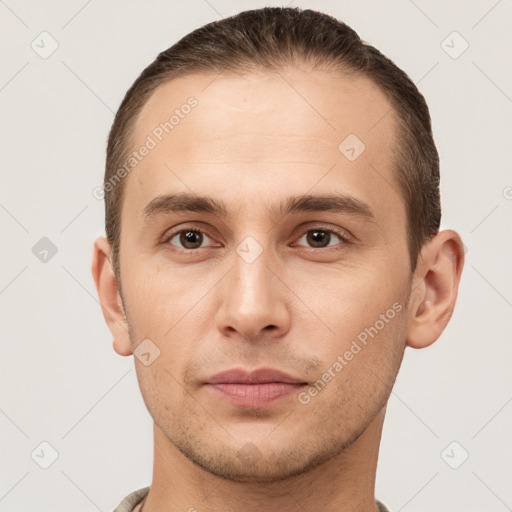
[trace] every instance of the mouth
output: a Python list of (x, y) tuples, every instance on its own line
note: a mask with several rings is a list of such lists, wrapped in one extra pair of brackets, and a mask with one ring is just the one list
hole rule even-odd
[(217, 397), (239, 407), (253, 409), (264, 407), (295, 393), (308, 383), (293, 377), (283, 371), (267, 368), (263, 368), (251, 371), (237, 368), (219, 373), (209, 378), (205, 384), (210, 391)]

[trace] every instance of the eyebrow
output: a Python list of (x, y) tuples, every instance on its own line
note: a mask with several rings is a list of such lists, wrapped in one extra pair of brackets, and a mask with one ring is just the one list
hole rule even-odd
[[(321, 211), (354, 215), (368, 221), (375, 221), (375, 217), (369, 205), (350, 195), (327, 194), (317, 195), (305, 194), (307, 195), (292, 196), (287, 198), (280, 203), (277, 208), (278, 213), (282, 216), (295, 213), (308, 212), (317, 212)], [(205, 196), (200, 196), (189, 193), (177, 193), (157, 196), (143, 209), (143, 218), (149, 219), (161, 214), (186, 211), (207, 213), (221, 217), (226, 217), (228, 213), (227, 205), (223, 201)]]

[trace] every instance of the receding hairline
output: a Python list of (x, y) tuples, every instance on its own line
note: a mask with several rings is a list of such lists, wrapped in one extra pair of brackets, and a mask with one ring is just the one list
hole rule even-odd
[[(172, 72), (156, 84), (144, 98), (136, 112), (131, 115), (125, 132), (127, 136), (123, 142), (123, 152), (120, 160), (125, 161), (129, 155), (137, 146), (137, 134), (140, 118), (148, 107), (148, 103), (164, 88), (180, 80), (186, 80), (190, 78), (201, 77), (217, 79), (222, 76), (230, 79), (256, 75), (269, 75), (289, 67), (296, 67), (292, 62), (283, 66), (268, 68), (256, 64), (242, 72), (230, 69), (220, 71), (211, 68), (201, 69), (183, 70), (179, 72)], [(397, 193), (407, 216), (408, 207), (406, 198), (397, 179), (398, 168), (397, 157), (400, 153), (400, 142), (403, 137), (402, 123), (396, 107), (386, 90), (375, 80), (360, 70), (350, 70), (344, 67), (342, 72), (338, 67), (320, 67), (312, 66), (311, 70), (328, 73), (336, 80), (347, 80), (360, 79), (371, 85), (372, 89), (380, 94), (389, 107), (384, 117), (391, 115), (393, 120), (390, 154), (391, 169), (393, 182), (392, 187)], [(127, 175), (120, 183), (118, 192), (119, 236), (122, 229), (121, 220), (125, 196), (126, 180), (131, 177)], [(377, 124), (383, 119), (377, 119)], [(371, 220), (372, 215), (366, 217)]]
[[(393, 120), (393, 141), (396, 145), (400, 138), (400, 117), (389, 93), (373, 78), (360, 70), (352, 69), (346, 65), (341, 65), (337, 63), (317, 63), (312, 56), (308, 59), (299, 57), (292, 61), (283, 59), (283, 63), (278, 64), (268, 67), (252, 62), (247, 63), (243, 68), (238, 68), (236, 63), (231, 67), (219, 70), (214, 67), (194, 68), (170, 72), (159, 81), (155, 81), (155, 86), (144, 96), (135, 113), (130, 116), (125, 132), (125, 136), (122, 142), (122, 152), (119, 159), (124, 161), (137, 146), (136, 138), (140, 117), (147, 111), (148, 105), (162, 89), (180, 80), (185, 80), (195, 78), (212, 78), (201, 91), (205, 90), (214, 80), (225, 78), (239, 78), (277, 74), (290, 68), (311, 72), (318, 72), (328, 74), (335, 80), (360, 80), (369, 84), (376, 93), (381, 95), (389, 108), (384, 117), (389, 114)], [(309, 64), (311, 66), (303, 68), (299, 64)], [(120, 191), (122, 193), (124, 182)]]
[[(392, 105), (390, 112), (396, 120), (397, 129), (393, 130), (392, 159), (393, 179), (399, 182), (399, 194), (405, 201), (408, 214), (408, 231), (411, 265), (413, 269), (422, 244), (438, 232), (441, 213), (439, 197), (439, 160), (432, 133), (431, 120), (425, 99), (409, 76), (390, 59), (360, 37), (350, 26), (328, 14), (307, 9), (266, 7), (242, 12), (228, 18), (207, 24), (191, 32), (162, 52), (143, 71), (127, 92), (118, 110), (109, 135), (105, 183), (133, 145), (132, 140), (140, 113), (153, 93), (162, 85), (180, 76), (218, 72), (227, 69), (254, 73), (255, 69), (267, 71), (286, 64), (308, 61), (316, 68), (344, 70), (346, 76), (356, 74), (367, 78), (385, 95)], [(116, 255), (121, 231), (120, 212), (124, 182), (105, 196), (105, 222), (108, 238)]]

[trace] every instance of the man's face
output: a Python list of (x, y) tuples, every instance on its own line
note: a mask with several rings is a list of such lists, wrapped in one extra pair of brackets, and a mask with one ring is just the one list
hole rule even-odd
[[(124, 307), (129, 321), (132, 349), (148, 338), (161, 353), (149, 366), (136, 362), (142, 395), (159, 431), (186, 456), (211, 472), (235, 480), (263, 481), (298, 474), (338, 454), (361, 434), (385, 405), (403, 356), (407, 326), (406, 313), (411, 278), (406, 232), (406, 210), (394, 176), (392, 154), (396, 126), (386, 97), (367, 79), (289, 68), (278, 73), (231, 74), (182, 76), (158, 88), (136, 120), (133, 151), (145, 144), (149, 135), (156, 143), (126, 179), (121, 221), (120, 272)], [(207, 197), (225, 206), (226, 212), (178, 211), (161, 196), (184, 194)], [(265, 384), (245, 383), (238, 377), (213, 379), (217, 373), (240, 368), (249, 373), (262, 368), (284, 371), (298, 383), (291, 385), (272, 375)], [(284, 209), (292, 197), (307, 195), (343, 197), (337, 210), (303, 202), (304, 208)], [(179, 120), (168, 134), (156, 129), (193, 96), (198, 105), (180, 110)]]

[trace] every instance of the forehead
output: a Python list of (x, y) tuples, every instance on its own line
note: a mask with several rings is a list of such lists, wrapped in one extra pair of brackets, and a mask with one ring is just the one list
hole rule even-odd
[(144, 146), (151, 146), (126, 178), (124, 202), (130, 202), (140, 215), (148, 202), (159, 195), (172, 191), (222, 196), (227, 204), (241, 211), (291, 193), (338, 191), (367, 200), (377, 208), (386, 209), (393, 204), (403, 212), (402, 200), (393, 171), (393, 147), (395, 143), (395, 122), (391, 105), (384, 93), (370, 80), (361, 76), (288, 67), (274, 72), (257, 72), (241, 75), (230, 72), (188, 75), (174, 79), (160, 86), (149, 99), (138, 116), (134, 125), (131, 149), (137, 151)]

